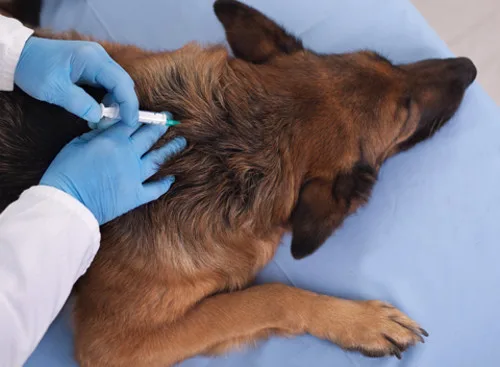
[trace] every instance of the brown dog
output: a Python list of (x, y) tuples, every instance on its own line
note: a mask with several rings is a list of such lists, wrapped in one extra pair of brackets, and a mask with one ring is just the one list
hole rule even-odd
[[(392, 155), (428, 137), (455, 113), (466, 89), (475, 78), (476, 69), (468, 59), (430, 60), (398, 67), (371, 51), (340, 55), (321, 55), (305, 49), (301, 43), (259, 12), (235, 1), (226, 0), (215, 2), (215, 12), (223, 24), (235, 58), (229, 57), (225, 47), (202, 48), (193, 44), (174, 52), (148, 53), (135, 48), (103, 43), (104, 47), (133, 77), (143, 109), (172, 112), (183, 123), (169, 131), (163, 142), (178, 134), (186, 137), (190, 145), (183, 154), (162, 166), (158, 176), (177, 175), (177, 182), (172, 190), (159, 200), (127, 214), (102, 228), (102, 247), (90, 269), (78, 284), (75, 311), (76, 355), (82, 366), (167, 366), (198, 354), (218, 354), (236, 346), (274, 335), (296, 335), (307, 333), (370, 356), (398, 355), (427, 334), (416, 323), (390, 305), (377, 301), (351, 301), (317, 294), (281, 284), (248, 286), (258, 271), (270, 261), (285, 230), (293, 232), (292, 253), (297, 259), (313, 253), (347, 217), (368, 199), (381, 164)], [(78, 127), (49, 144), (27, 126), (24, 131), (38, 146), (46, 147), (47, 162), (29, 171), (34, 182), (60, 147), (83, 130), (81, 123)], [(28, 174), (13, 164), (0, 172), (12, 182), (22, 182), (1, 197), (8, 202), (31, 182), (19, 180)], [(37, 113), (37, 126), (44, 115), (50, 127), (56, 108), (34, 101), (17, 91), (19, 112), (28, 101), (47, 113)], [(29, 124), (24, 117), (16, 115), (17, 125)], [(0, 131), (9, 137), (7, 126), (1, 124)], [(10, 149), (0, 141), (0, 149)]]

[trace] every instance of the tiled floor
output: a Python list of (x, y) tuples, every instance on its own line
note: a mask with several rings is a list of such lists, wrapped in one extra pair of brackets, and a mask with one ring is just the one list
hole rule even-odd
[(479, 70), (479, 82), (500, 106), (500, 0), (412, 0), (414, 4), (422, 13), (431, 25), (447, 43), (455, 54), (472, 58)]

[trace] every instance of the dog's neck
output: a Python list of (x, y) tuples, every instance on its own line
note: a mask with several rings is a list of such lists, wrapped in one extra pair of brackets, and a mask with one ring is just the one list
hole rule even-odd
[[(267, 82), (271, 76), (265, 68), (229, 58), (226, 48), (220, 47), (203, 49), (195, 45), (189, 45), (173, 53), (148, 56), (143, 63), (138, 63), (135, 75), (137, 89), (143, 108), (159, 111), (168, 110), (183, 122), (166, 136), (184, 135), (191, 146), (182, 157), (164, 166), (161, 174), (175, 174), (180, 176), (175, 193), (185, 189), (195, 196), (197, 187), (214, 191), (212, 200), (219, 204), (221, 208), (214, 208), (214, 212), (221, 209), (229, 223), (236, 217), (255, 216), (268, 225), (285, 224), (298, 194), (297, 160), (292, 153), (293, 139), (286, 114), (289, 110), (287, 92), (272, 88), (273, 83)], [(200, 197), (206, 197), (211, 193), (200, 193)]]

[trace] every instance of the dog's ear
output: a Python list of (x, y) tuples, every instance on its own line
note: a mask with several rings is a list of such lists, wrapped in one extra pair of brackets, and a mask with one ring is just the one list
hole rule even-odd
[(218, 18), (224, 26), (226, 32), (226, 36), (235, 56), (253, 63), (264, 63), (279, 54), (290, 54), (304, 49), (301, 41), (289, 34), (281, 27), (258, 11), (246, 5), (234, 0), (217, 0), (214, 5), (214, 10)]
[(358, 164), (353, 168), (352, 172), (339, 174), (333, 182), (321, 179), (315, 179), (308, 182), (302, 187), (297, 204), (291, 215), (292, 239), (291, 251), (294, 259), (301, 259), (315, 252), (342, 223), (344, 219), (367, 201), (376, 179), (376, 172), (370, 165)]
[(335, 228), (341, 224), (344, 209), (340, 208), (336, 208), (335, 201), (332, 195), (332, 183), (321, 179), (316, 179), (306, 183), (302, 188), (300, 193), (298, 202), (291, 215), (292, 237), (291, 251), (294, 258), (299, 259), (306, 257), (316, 251), (331, 234)]

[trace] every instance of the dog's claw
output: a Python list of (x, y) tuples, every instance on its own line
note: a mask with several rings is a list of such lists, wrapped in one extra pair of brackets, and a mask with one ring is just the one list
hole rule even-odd
[(402, 356), (399, 350), (395, 349), (394, 354), (395, 355), (397, 359), (401, 360), (402, 358)]
[(401, 360), (402, 358), (401, 352), (404, 351), (405, 348), (400, 346), (401, 345), (392, 338), (387, 335), (384, 334), (384, 338), (388, 341), (393, 345), (392, 352), (391, 354), (395, 356), (399, 359)]
[(419, 327), (420, 328), (411, 327), (399, 321), (398, 320), (397, 318), (393, 317), (391, 317), (391, 320), (401, 326), (411, 331), (418, 337), (420, 342), (423, 343), (425, 343), (425, 341), (422, 335), (427, 336), (428, 336), (428, 333), (423, 329)]
[(425, 329), (421, 328), (420, 329), (421, 334), (425, 336), (425, 337), (429, 337), (429, 334)]

